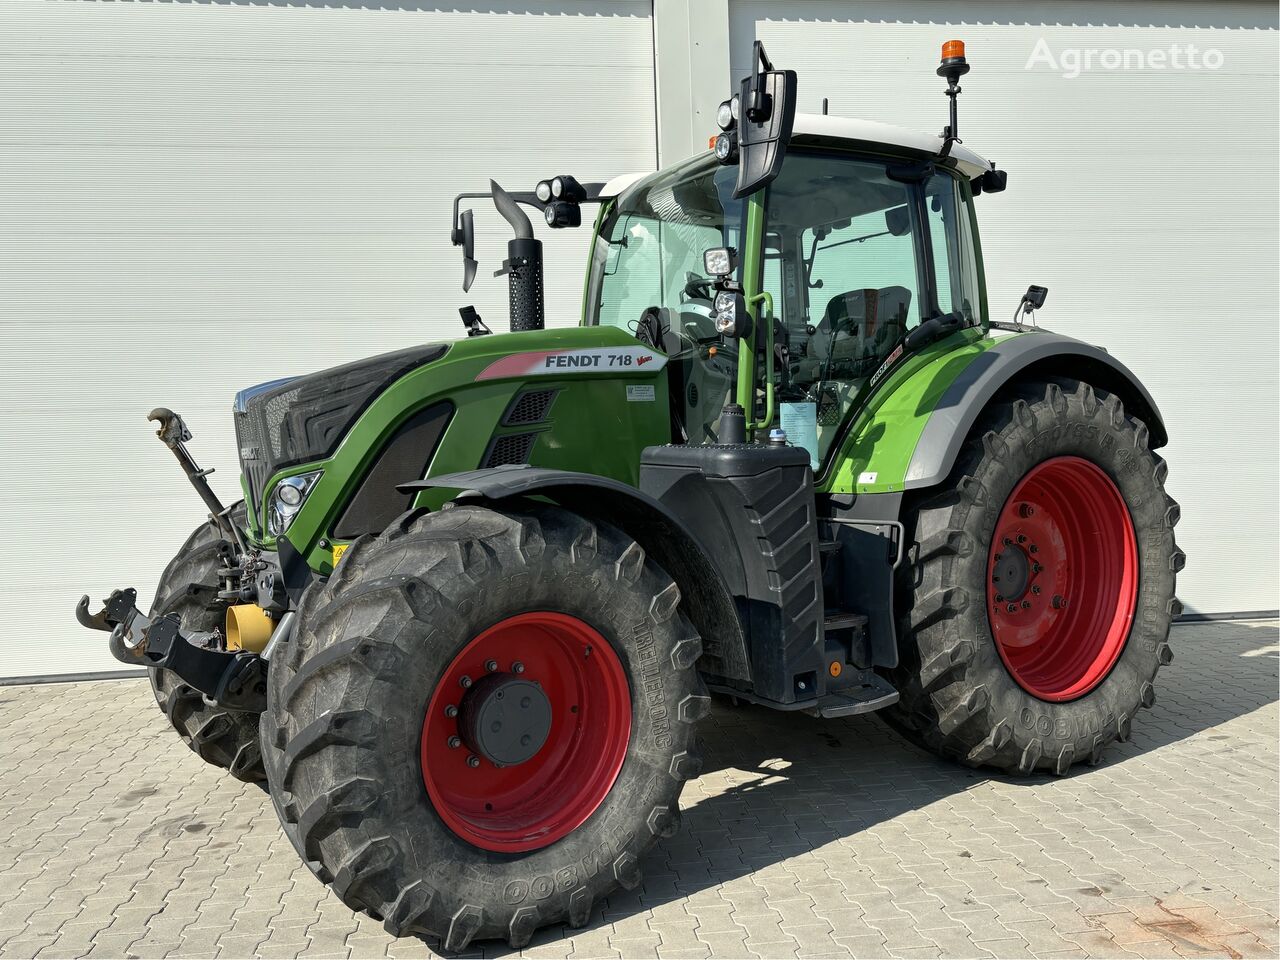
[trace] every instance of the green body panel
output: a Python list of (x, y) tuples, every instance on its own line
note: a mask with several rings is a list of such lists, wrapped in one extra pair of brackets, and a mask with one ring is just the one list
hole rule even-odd
[[(494, 435), (540, 431), (529, 459), (531, 465), (586, 472), (637, 485), (640, 453), (646, 446), (671, 442), (666, 368), (634, 367), (477, 379), (494, 361), (517, 354), (603, 347), (636, 347), (634, 336), (613, 327), (573, 327), (475, 337), (454, 342), (443, 357), (407, 374), (377, 396), (344, 437), (331, 458), (286, 468), (273, 476), (264, 490), (264, 504), (281, 478), (320, 470), (324, 471), (285, 535), (313, 570), (327, 575), (333, 564), (331, 529), (374, 459), (401, 423), (421, 409), (448, 400), (455, 410), (427, 471), (427, 477), (478, 468)], [(518, 390), (525, 386), (559, 390), (545, 426), (499, 427), (499, 422)], [(437, 506), (449, 498), (445, 491), (426, 490), (418, 494), (414, 505)], [(652, 385), (654, 399), (629, 399), (628, 384)], [(275, 539), (265, 538), (262, 545), (274, 548)]]
[(878, 493), (902, 491), (908, 467), (921, 435), (940, 398), (960, 374), (983, 352), (1015, 333), (991, 337), (979, 328), (969, 328), (946, 337), (910, 356), (897, 367), (857, 410), (850, 428), (819, 480), (817, 490), (832, 493)]

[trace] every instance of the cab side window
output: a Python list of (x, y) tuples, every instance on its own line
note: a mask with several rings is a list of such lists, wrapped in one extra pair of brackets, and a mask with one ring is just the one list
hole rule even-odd
[(773, 295), (780, 321), (775, 338), (786, 341), (786, 360), (775, 367), (783, 416), (803, 437), (816, 469), (825, 458), (843, 423), (877, 371), (913, 328), (924, 320), (955, 310), (977, 323), (977, 283), (965, 209), (957, 180), (940, 171), (924, 181), (893, 178), (886, 161), (796, 152), (789, 155), (777, 180), (768, 189), (764, 285)]

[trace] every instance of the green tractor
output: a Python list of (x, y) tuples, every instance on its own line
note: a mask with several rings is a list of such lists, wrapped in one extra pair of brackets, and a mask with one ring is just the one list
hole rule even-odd
[[(714, 150), (653, 174), (593, 185), (555, 176), (528, 193), (486, 192), (515, 232), (501, 270), (510, 285), (511, 333), (493, 334), (471, 307), (461, 310), (468, 335), (242, 390), (234, 402), (244, 501), (224, 507), (187, 450), (190, 431), (169, 409), (151, 413), (211, 514), (165, 571), (148, 615), (137, 609), (135, 590), (117, 590), (96, 614), (81, 600), (79, 621), (107, 632), (116, 658), (149, 667), (158, 704), (193, 750), (244, 780), (265, 780), (287, 836), (316, 876), (395, 935), (435, 934), (450, 951), (496, 936), (519, 948), (544, 924), (586, 925), (601, 897), (638, 883), (646, 852), (679, 828), (681, 787), (701, 769), (696, 727), (716, 696), (830, 719), (877, 711), (910, 741), (947, 758), (1012, 774), (1063, 773), (1128, 736), (1139, 708), (1152, 706), (1157, 669), (1170, 661), (1179, 509), (1164, 490), (1166, 428), (1148, 391), (1106, 351), (1032, 325), (1046, 291), (1032, 286), (1008, 323), (990, 321), (974, 206), (1006, 186), (1005, 174), (959, 143), (955, 111), (964, 47), (943, 47), (951, 119), (940, 138), (858, 120), (796, 114), (796, 74), (774, 68), (757, 43), (750, 74), (720, 109)], [(540, 210), (550, 228), (578, 226), (588, 205), (597, 205), (580, 325), (544, 330), (541, 247), (525, 209)], [(454, 201), (453, 241), (464, 249), (464, 290), (475, 276), (472, 211), (460, 211)]]

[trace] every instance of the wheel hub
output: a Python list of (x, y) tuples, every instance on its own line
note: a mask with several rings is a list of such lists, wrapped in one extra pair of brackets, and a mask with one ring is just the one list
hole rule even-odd
[(992, 580), (998, 591), (999, 596), (1010, 601), (1020, 601), (1028, 589), (1031, 563), (1027, 553), (1019, 546), (1011, 545), (1006, 547), (995, 556)]
[(531, 760), (544, 745), (552, 726), (552, 711), (549, 699), (538, 684), (509, 673), (488, 675), (474, 684), (467, 692), (459, 705), (458, 732), (463, 744), (475, 754), (499, 766), (512, 766)]

